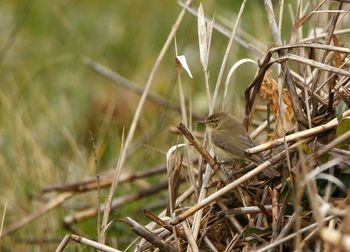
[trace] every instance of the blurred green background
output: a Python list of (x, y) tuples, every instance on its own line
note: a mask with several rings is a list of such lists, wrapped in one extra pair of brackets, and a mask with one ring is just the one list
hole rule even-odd
[[(52, 195), (40, 195), (41, 189), (49, 185), (78, 181), (85, 177), (92, 177), (112, 168), (118, 157), (123, 127), (128, 131), (139, 97), (88, 68), (82, 64), (82, 57), (88, 57), (106, 66), (139, 85), (144, 86), (152, 67), (181, 8), (175, 0), (89, 1), (3, 0), (0, 4), (0, 169), (0, 214), (7, 207), (4, 228), (40, 208)], [(179, 137), (168, 132), (170, 127), (181, 121), (181, 115), (150, 102), (146, 102), (131, 148), (136, 153), (129, 158), (122, 172), (126, 173), (147, 168), (165, 162), (165, 153), (168, 148), (179, 141)], [(79, 208), (97, 205), (98, 199), (96, 191), (85, 195), (72, 198), (60, 208), (52, 211), (0, 241), (3, 251), (53, 250), (58, 244), (30, 245), (19, 241), (34, 239), (48, 239), (59, 240), (69, 233), (62, 225), (63, 216)], [(202, 67), (200, 63), (198, 51), (197, 18), (187, 13), (176, 35), (179, 54), (185, 54), (194, 77), (192, 81), (184, 72), (182, 78), (187, 99), (191, 102), (193, 111), (205, 116), (208, 112)], [(244, 30), (256, 38), (249, 42), (258, 42), (264, 51), (271, 40), (263, 5), (258, 1), (248, 1), (240, 26)], [(160, 67), (151, 90), (179, 105), (179, 99), (174, 59), (176, 50), (172, 45)], [(230, 89), (229, 110), (240, 117), (243, 110), (237, 101), (242, 104), (244, 88), (250, 83), (256, 70), (253, 65), (241, 66), (233, 80), (236, 88)], [(204, 11), (226, 27), (231, 27), (239, 10), (241, 1), (204, 1)], [(228, 40), (225, 36), (214, 30), (209, 63), (210, 83), (213, 90)], [(134, 237), (124, 224), (114, 221), (108, 234), (110, 245), (117, 237), (119, 249), (125, 247)], [(138, 218), (139, 210), (150, 200), (132, 204), (112, 214), (112, 219), (130, 216)], [(242, 57), (258, 58), (234, 42), (227, 68)], [(96, 219), (76, 225), (78, 229), (89, 238), (96, 239)], [(135, 191), (135, 185), (124, 185), (118, 188), (117, 195), (128, 194)], [(89, 129), (93, 133), (99, 163), (96, 171)], [(165, 175), (139, 184), (143, 186), (164, 179)], [(100, 200), (104, 200), (109, 191), (101, 191)], [(194, 1), (193, 5), (198, 6), (200, 1)]]

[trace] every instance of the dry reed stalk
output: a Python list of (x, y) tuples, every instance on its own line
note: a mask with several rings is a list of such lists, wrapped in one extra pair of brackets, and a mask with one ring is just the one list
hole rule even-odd
[(213, 111), (215, 107), (216, 101), (218, 94), (222, 81), (223, 75), (227, 64), (228, 58), (233, 42), (234, 39), (236, 35), (236, 31), (245, 7), (247, 0), (243, 0), (241, 4), (240, 9), (234, 24), (232, 31), (222, 62), (219, 72), (216, 84), (212, 102), (210, 104), (209, 111), (210, 115)]
[[(238, 215), (253, 214), (257, 214), (262, 212), (262, 210), (261, 206), (250, 206), (246, 207), (239, 207), (230, 209), (226, 208), (228, 207), (222, 208), (223, 212), (224, 213), (229, 216), (229, 215), (233, 214), (234, 215)], [(271, 212), (272, 208), (272, 205), (262, 205), (265, 210), (269, 212)], [(222, 201), (219, 198), (218, 203), (219, 204), (221, 204)]]
[[(102, 221), (100, 226), (99, 235), (99, 243), (105, 244), (106, 234), (107, 229), (109, 225), (108, 224), (109, 215), (111, 211), (114, 192), (115, 192), (118, 185), (120, 174), (121, 168), (120, 163), (120, 159), (118, 159), (118, 163), (117, 164), (114, 172), (112, 181), (108, 196), (104, 204)], [(124, 141), (124, 128), (122, 134), (121, 150), (123, 149)], [(102, 212), (98, 204), (97, 208), (98, 220), (99, 218), (100, 212)]]
[(100, 251), (109, 252), (121, 252), (121, 251), (105, 245), (101, 243), (79, 236), (74, 234), (70, 234), (72, 235), (66, 235), (62, 241), (59, 245), (56, 250), (56, 252), (62, 252), (67, 245), (70, 240), (78, 243), (86, 245), (92, 248), (94, 248)]
[(0, 240), (1, 240), (3, 229), (5, 218), (7, 206), (7, 201), (4, 206), (4, 208), (1, 220), (0, 229)]
[(213, 170), (214, 172), (218, 172), (219, 175), (221, 180), (225, 183), (229, 182), (228, 181), (228, 179), (220, 170), (220, 165), (210, 154), (203, 146), (199, 144), (199, 143), (194, 137), (190, 131), (182, 124), (181, 123), (178, 127), (178, 128), (180, 131), (187, 139), (197, 150), (200, 153), (204, 160), (206, 160), (209, 165)]
[(135, 221), (128, 217), (127, 216), (126, 221), (127, 223), (130, 227), (132, 231), (144, 238), (151, 243), (158, 247), (160, 252), (178, 252), (179, 250), (174, 246), (170, 243), (165, 241), (146, 228), (141, 225)]
[[(177, 207), (187, 199), (194, 193), (194, 189), (193, 186), (188, 189), (181, 195), (178, 197), (175, 203), (175, 207)], [(156, 226), (156, 224), (154, 223), (149, 223), (146, 227), (151, 230), (153, 230)], [(164, 217), (166, 213), (166, 210), (163, 210), (158, 216), (158, 218)], [(146, 240), (142, 239), (140, 243), (138, 245), (139, 247), (143, 247), (144, 243), (145, 245)]]
[(338, 75), (350, 77), (350, 72), (342, 69), (325, 64), (319, 62), (314, 60), (308, 59), (305, 58), (297, 55), (292, 54), (288, 54), (280, 57), (269, 63), (274, 63), (276, 62), (280, 63), (284, 62), (288, 60), (299, 62), (316, 68), (324, 70), (329, 72), (338, 74)]
[[(179, 148), (182, 147), (186, 147), (187, 144), (180, 144), (174, 146), (169, 149), (166, 156), (167, 162), (167, 167), (168, 189), (168, 203), (166, 211), (166, 215), (172, 217), (174, 216), (174, 213), (175, 203), (179, 187), (178, 178), (180, 172), (182, 167), (182, 155), (176, 152), (175, 155), (172, 154)], [(176, 227), (172, 227), (172, 232), (175, 240), (176, 246), (179, 250), (180, 246), (177, 237)], [(177, 160), (173, 161), (173, 160), (174, 155)]]
[[(173, 226), (172, 226), (168, 223), (165, 221), (161, 219), (157, 216), (154, 215), (149, 211), (145, 209), (144, 210), (143, 212), (145, 216), (165, 229), (166, 229), (170, 232), (173, 232)], [(186, 235), (182, 229), (176, 228), (175, 228), (177, 236), (181, 237), (182, 238), (186, 238)]]
[[(314, 41), (316, 39), (325, 38), (328, 34), (328, 32), (324, 32), (321, 34), (316, 34), (316, 36), (313, 35), (311, 36), (300, 40), (300, 42), (304, 43), (307, 42), (305, 43), (312, 41)], [(345, 34), (350, 32), (350, 31), (349, 27), (348, 29), (342, 29), (336, 30), (332, 33), (335, 35), (338, 35)]]
[[(100, 188), (104, 188), (110, 186), (113, 180), (113, 175), (103, 175), (98, 177), (100, 179), (94, 178), (90, 178), (80, 181), (69, 184), (61, 184), (44, 187), (42, 191), (43, 193), (56, 192), (80, 192), (78, 193), (86, 192), (97, 189), (99, 184)], [(122, 174), (119, 179), (119, 183), (129, 183), (141, 178), (162, 174), (166, 171), (166, 166), (163, 164), (145, 170), (145, 171), (136, 172), (131, 174)]]
[[(331, 129), (335, 128), (338, 124), (338, 122), (336, 118), (323, 125), (319, 126), (292, 134), (285, 137), (285, 141), (289, 142), (316, 135)], [(265, 143), (246, 150), (244, 151), (249, 155), (258, 153), (263, 151), (277, 146), (283, 144), (284, 140), (283, 136), (281, 138)], [(350, 118), (350, 117), (347, 116), (350, 114), (350, 110), (349, 110), (343, 114), (344, 118)]]
[(196, 241), (189, 227), (187, 222), (182, 222), (182, 226), (185, 233), (190, 247), (186, 250), (188, 251), (197, 252), (199, 252), (198, 245), (197, 247)]

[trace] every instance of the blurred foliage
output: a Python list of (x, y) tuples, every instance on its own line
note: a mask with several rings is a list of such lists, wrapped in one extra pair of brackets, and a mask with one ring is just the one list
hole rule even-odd
[[(113, 167), (118, 157), (123, 127), (126, 134), (140, 97), (117, 86), (112, 82), (89, 69), (81, 63), (82, 56), (86, 56), (103, 64), (141, 86), (145, 84), (153, 64), (181, 8), (176, 1), (140, 1), (83, 1), (5, 0), (0, 3), (0, 142), (1, 192), (0, 197), (1, 213), (6, 202), (8, 206), (5, 221), (6, 226), (40, 207), (48, 198), (37, 195), (43, 187), (53, 184), (76, 181), (84, 177), (94, 176)], [(137, 129), (132, 148), (136, 153), (128, 161), (124, 172), (142, 169), (165, 162), (164, 152), (172, 145), (180, 141), (178, 136), (169, 135), (168, 127), (179, 122), (181, 118), (179, 114), (147, 101)], [(188, 101), (191, 99), (193, 110), (204, 115), (208, 113), (203, 74), (198, 55), (197, 19), (187, 13), (176, 36), (180, 55), (185, 53), (195, 80), (190, 80), (183, 74), (183, 80)], [(70, 201), (61, 209), (56, 209), (5, 239), (2, 246), (20, 251), (29, 248), (15, 243), (17, 238), (46, 238), (61, 239), (67, 232), (61, 225), (62, 217), (77, 207), (97, 205), (98, 197), (95, 192)], [(262, 2), (248, 1), (240, 27), (255, 37), (259, 43), (266, 46), (271, 39)], [(168, 52), (155, 79), (151, 90), (178, 104), (178, 99), (173, 46)], [(240, 1), (205, 1), (204, 6), (205, 13), (215, 17), (218, 22), (231, 27), (239, 10)], [(210, 84), (214, 87), (228, 39), (214, 30), (210, 60)], [(233, 80), (236, 89), (230, 90), (230, 100), (242, 100), (243, 90), (250, 82), (256, 70), (250, 66), (243, 66)], [(234, 42), (227, 68), (242, 57), (255, 57)], [(110, 237), (117, 234), (124, 243), (130, 242), (130, 234), (121, 223), (112, 224)], [(132, 214), (149, 200), (133, 204), (113, 214), (113, 218), (120, 218)], [(96, 219), (78, 225), (84, 234), (92, 238), (96, 237)], [(118, 187), (117, 195), (129, 194), (136, 189), (131, 184)], [(89, 130), (93, 132), (99, 164), (96, 170)], [(242, 110), (234, 101), (228, 106), (233, 113), (241, 115)], [(99, 197), (103, 201), (108, 193), (104, 190)], [(52, 250), (54, 246), (44, 245), (43, 251)], [(288, 35), (288, 17), (285, 16)], [(199, 1), (194, 1), (194, 6), (198, 6)]]

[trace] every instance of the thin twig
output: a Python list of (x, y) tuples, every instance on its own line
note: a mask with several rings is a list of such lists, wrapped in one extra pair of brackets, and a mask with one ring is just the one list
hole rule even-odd
[(130, 227), (133, 232), (134, 232), (159, 248), (160, 252), (178, 252), (178, 250), (170, 243), (163, 240), (158, 236), (145, 227), (144, 227), (132, 219), (128, 217), (126, 218), (126, 222)]
[[(156, 223), (160, 226), (166, 229), (170, 232), (174, 231), (172, 230), (173, 226), (168, 223), (157, 216), (156, 216), (146, 209), (144, 209), (143, 212), (145, 216), (151, 220)], [(177, 236), (182, 237), (180, 238), (186, 239), (186, 235), (182, 229), (175, 227), (176, 232)]]
[(4, 208), (1, 220), (0, 229), (0, 240), (1, 240), (3, 228), (5, 219), (6, 212), (7, 206), (7, 201), (4, 206)]
[(219, 174), (221, 180), (225, 183), (229, 182), (228, 181), (228, 179), (220, 170), (220, 165), (210, 154), (203, 146), (199, 144), (199, 143), (194, 137), (190, 131), (182, 124), (181, 123), (178, 127), (178, 128), (181, 132), (187, 139), (197, 150), (201, 155), (207, 162), (212, 169)]
[(320, 44), (316, 43), (294, 43), (296, 44), (291, 44), (280, 46), (275, 47), (270, 49), (269, 51), (272, 53), (279, 52), (277, 51), (282, 51), (287, 49), (304, 48), (311, 48), (324, 50), (329, 51), (333, 51), (341, 53), (350, 54), (350, 49), (345, 47), (341, 47), (337, 46)]
[(98, 242), (73, 234), (70, 235), (66, 235), (58, 247), (57, 246), (56, 252), (62, 252), (63, 250), (67, 245), (70, 240), (74, 241), (75, 242), (83, 244), (101, 251), (110, 252), (123, 252)]
[[(335, 128), (338, 124), (338, 122), (336, 118), (323, 125), (319, 126), (309, 129), (292, 134), (285, 137), (286, 142), (289, 142), (308, 137), (313, 136), (331, 129)], [(277, 146), (283, 144), (284, 140), (283, 136), (281, 138), (265, 143), (262, 144), (252, 148), (248, 149), (245, 150), (246, 153), (252, 155)], [(350, 110), (348, 110), (348, 111), (344, 113), (344, 118), (345, 117), (350, 114)]]
[[(324, 32), (320, 34), (316, 34), (316, 36), (314, 36), (314, 35), (300, 40), (300, 42), (305, 43), (305, 42), (314, 41), (316, 39), (324, 38), (329, 34), (325, 32)], [(335, 35), (339, 35), (348, 33), (350, 32), (350, 28), (345, 28), (347, 29), (343, 29), (335, 30), (333, 34)]]
[[(182, 195), (177, 198), (175, 205), (176, 208), (178, 206), (186, 200), (194, 193), (194, 189), (193, 186), (191, 187), (185, 191)], [(157, 224), (152, 222), (145, 226), (150, 230), (151, 230), (155, 229), (156, 225)], [(138, 247), (142, 247), (145, 244), (146, 240), (144, 239), (142, 239), (138, 245)], [(166, 213), (166, 210), (163, 210), (158, 216), (158, 218), (164, 217)]]
[(216, 101), (218, 94), (222, 81), (223, 76), (226, 66), (229, 54), (229, 53), (231, 49), (238, 25), (241, 19), (247, 0), (243, 0), (240, 9), (233, 27), (229, 42), (228, 43), (222, 62), (219, 72), (214, 92), (212, 101), (209, 108), (210, 115), (213, 111), (215, 107)]
[(292, 54), (288, 54), (285, 56), (280, 57), (273, 61), (273, 62), (277, 62), (281, 63), (287, 61), (285, 60), (290, 60), (295, 61), (309, 65), (326, 71), (338, 74), (338, 75), (350, 77), (350, 72), (346, 70), (345, 70), (335, 67), (325, 64), (321, 63), (317, 61), (305, 58), (297, 55)]
[[(96, 190), (98, 186), (97, 178), (89, 178), (81, 181), (68, 184), (62, 184), (45, 187), (42, 191), (43, 193), (54, 192), (52, 191), (61, 192), (87, 192), (92, 190)], [(152, 176), (161, 174), (166, 172), (166, 164), (162, 164), (148, 169), (146, 169), (143, 171), (137, 172), (130, 174), (124, 174), (120, 176), (118, 183), (130, 183), (137, 179)], [(113, 174), (111, 175), (103, 175), (99, 177), (100, 188), (108, 187), (112, 184), (113, 178)]]
[(62, 240), (59, 245), (56, 249), (55, 251), (58, 252), (62, 252), (64, 249), (68, 244), (70, 239), (70, 235), (65, 235), (65, 236)]
[(189, 228), (187, 223), (186, 222), (182, 222), (182, 226), (187, 237), (188, 242), (193, 252), (199, 252), (199, 250), (195, 240), (190, 230), (190, 228)]
[[(100, 233), (99, 240), (100, 243), (105, 244), (106, 233), (107, 229), (107, 225), (109, 217), (109, 215), (111, 211), (112, 204), (114, 192), (115, 192), (118, 185), (121, 168), (120, 163), (120, 157), (122, 156), (119, 156), (118, 162), (115, 169), (112, 182), (109, 193), (104, 205), (102, 222), (101, 223), (101, 229), (99, 233)], [(124, 128), (123, 128), (121, 145), (120, 149), (122, 150), (123, 149), (124, 139)], [(100, 208), (98, 205), (97, 210), (98, 215), (100, 212)]]

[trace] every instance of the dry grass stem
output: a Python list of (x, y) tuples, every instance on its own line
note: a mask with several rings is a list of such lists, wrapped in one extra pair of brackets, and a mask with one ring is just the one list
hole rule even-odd
[(287, 60), (297, 61), (298, 62), (306, 64), (310, 66), (314, 67), (330, 72), (338, 74), (338, 75), (350, 77), (350, 72), (345, 70), (334, 67), (322, 63), (316, 62), (318, 61), (308, 59), (292, 54), (286, 54), (288, 55), (277, 58), (274, 62), (278, 62), (281, 63)]
[(131, 230), (159, 248), (159, 251), (164, 252), (178, 252), (178, 249), (171, 244), (163, 240), (159, 237), (146, 228), (141, 225), (133, 220), (131, 218), (127, 217), (126, 221), (129, 226), (130, 226)]
[(236, 33), (237, 28), (242, 16), (247, 0), (243, 0), (238, 14), (233, 27), (232, 31), (222, 62), (219, 72), (213, 96), (213, 98), (210, 104), (209, 111), (210, 115), (212, 113), (215, 107), (216, 101), (221, 84), (224, 73), (227, 63), (228, 58)]
[(3, 229), (5, 218), (7, 206), (7, 203), (5, 203), (3, 212), (1, 220), (0, 229), (0, 240), (2, 236)]
[[(309, 129), (292, 134), (285, 137), (285, 141), (288, 142), (295, 141), (304, 138), (310, 137), (326, 131), (332, 129), (338, 125), (338, 123), (337, 119), (333, 119), (333, 120), (324, 125), (319, 126)], [(252, 148), (246, 150), (246, 153), (251, 154), (259, 153), (260, 152), (277, 146), (283, 144), (284, 140), (283, 136), (281, 138), (262, 144)], [(350, 113), (350, 110), (349, 110), (344, 114), (347, 115)]]
[[(97, 178), (89, 178), (81, 181), (76, 182), (68, 184), (61, 184), (44, 187), (42, 191), (43, 193), (56, 192), (78, 192), (80, 193), (98, 189), (98, 183)], [(144, 171), (136, 172), (132, 174), (121, 174), (119, 180), (118, 184), (126, 183), (130, 183), (138, 179), (162, 174), (166, 172), (166, 164), (161, 165), (157, 166), (147, 169)], [(99, 184), (100, 188), (104, 188), (109, 187), (112, 183), (113, 179), (113, 175), (100, 175), (99, 178)]]
[(182, 226), (185, 233), (188, 241), (189, 242), (190, 250), (188, 247), (188, 251), (192, 250), (192, 252), (199, 252), (198, 245), (197, 247), (196, 241), (193, 236), (191, 231), (186, 222), (182, 222)]
[[(100, 243), (105, 244), (106, 235), (108, 219), (109, 219), (109, 215), (111, 211), (112, 204), (113, 198), (114, 193), (118, 185), (119, 178), (121, 169), (120, 163), (120, 159), (118, 159), (118, 162), (115, 169), (113, 176), (112, 184), (111, 185), (108, 196), (104, 204), (103, 211), (103, 216), (101, 224), (101, 229), (99, 233), (100, 233), (99, 240)], [(121, 150), (123, 149), (124, 139), (124, 129), (123, 129), (121, 146)], [(101, 209), (98, 205), (97, 210), (97, 214), (99, 214)]]
[(67, 245), (70, 240), (78, 243), (86, 245), (92, 248), (94, 248), (100, 251), (109, 252), (121, 252), (121, 251), (105, 245), (83, 237), (76, 235), (72, 234), (70, 235), (66, 235), (58, 247), (57, 246), (56, 252), (62, 252)]

